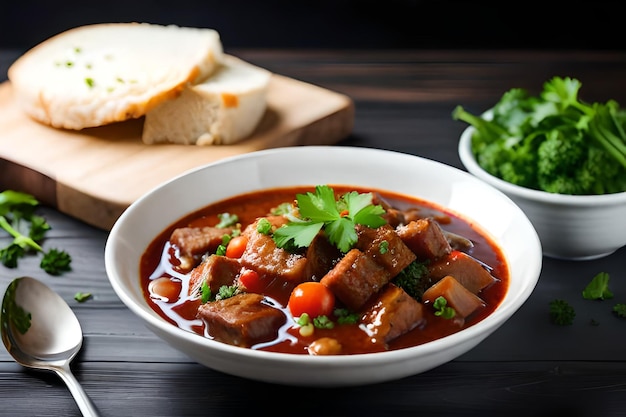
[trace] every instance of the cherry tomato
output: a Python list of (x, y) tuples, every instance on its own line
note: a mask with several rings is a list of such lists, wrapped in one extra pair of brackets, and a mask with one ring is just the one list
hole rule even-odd
[(248, 241), (247, 237), (239, 235), (231, 238), (227, 245), (225, 256), (232, 258), (240, 258), (244, 252), (247, 245)]
[(323, 315), (330, 316), (333, 311), (335, 303), (335, 297), (331, 290), (324, 285), (318, 282), (304, 282), (295, 287), (290, 296), (288, 303), (289, 309), (294, 317), (300, 317), (303, 313), (307, 313), (312, 318)]
[(150, 292), (151, 297), (170, 303), (177, 301), (179, 298), (182, 287), (180, 280), (176, 280), (168, 277), (161, 277), (151, 281), (148, 288)]
[(246, 290), (250, 292), (261, 293), (265, 287), (265, 284), (260, 276), (256, 271), (248, 269), (244, 269), (241, 273), (239, 277), (239, 283), (244, 286)]

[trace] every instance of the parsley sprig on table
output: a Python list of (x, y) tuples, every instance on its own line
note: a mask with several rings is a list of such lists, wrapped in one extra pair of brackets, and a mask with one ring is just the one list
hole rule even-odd
[(381, 205), (373, 205), (373, 195), (369, 193), (348, 192), (337, 199), (334, 190), (326, 185), (317, 185), (314, 193), (310, 192), (296, 195), (298, 217), (292, 216), (290, 222), (274, 231), (273, 238), (278, 247), (288, 248), (293, 247), (308, 247), (319, 232), (324, 231), (331, 243), (344, 253), (348, 252), (357, 241), (356, 225), (359, 224), (374, 228), (384, 225), (386, 221), (382, 216), (385, 212)]
[[(582, 292), (582, 298), (586, 300), (594, 300), (599, 301), (612, 299), (614, 295), (609, 286), (610, 276), (607, 272), (600, 272), (594, 276), (590, 282), (585, 287)], [(571, 325), (576, 315), (575, 309), (567, 301), (560, 299), (555, 299), (549, 302), (550, 312), (550, 318), (553, 323), (559, 325)], [(626, 303), (618, 303), (613, 305), (612, 311), (617, 317), (626, 318)]]
[(35, 213), (35, 209), (39, 204), (38, 200), (33, 196), (29, 194), (11, 190), (0, 191), (0, 228), (10, 235), (13, 239), (8, 245), (0, 248), (0, 263), (9, 268), (16, 268), (20, 259), (33, 252), (44, 254), (39, 267), (51, 275), (58, 275), (71, 269), (71, 256), (63, 250), (51, 249), (46, 252), (39, 243), (51, 227), (43, 217)]

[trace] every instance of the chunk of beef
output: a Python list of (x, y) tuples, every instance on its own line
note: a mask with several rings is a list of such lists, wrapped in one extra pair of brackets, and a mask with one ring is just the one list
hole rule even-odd
[(232, 233), (233, 228), (199, 227), (185, 227), (175, 229), (170, 236), (170, 242), (177, 247), (183, 256), (194, 256), (201, 255), (208, 252), (214, 252), (221, 243), (223, 236)]
[(384, 287), (375, 300), (363, 315), (361, 321), (369, 335), (387, 343), (394, 339), (424, 323), (423, 305), (409, 295), (402, 288), (390, 283)]
[(485, 268), (483, 264), (464, 252), (457, 251), (453, 251), (447, 256), (439, 259), (429, 265), (429, 272), (432, 280), (436, 281), (448, 275), (452, 276), (471, 292), (477, 294), (483, 289), (494, 283), (497, 279)]
[(218, 292), (220, 287), (225, 285), (229, 286), (234, 284), (241, 270), (241, 265), (237, 259), (230, 258), (214, 254), (209, 256), (191, 271), (189, 281), (189, 294), (197, 293), (200, 289), (203, 282), (206, 282), (211, 290), (214, 294)]
[(357, 224), (357, 230), (358, 240), (355, 247), (369, 256), (372, 260), (386, 269), (392, 277), (396, 276), (399, 272), (416, 259), (416, 255), (411, 251), (389, 224), (376, 228), (371, 228)]
[[(270, 277), (292, 282), (300, 282), (306, 279), (305, 272), (307, 260), (303, 255), (291, 253), (281, 248), (277, 247), (272, 237), (258, 232), (257, 227), (258, 220), (245, 228), (243, 234), (248, 237), (248, 242), (245, 250), (240, 259), (242, 265), (259, 273)], [(268, 219), (273, 224), (273, 220), (278, 219), (283, 217), (276, 216)]]
[(307, 280), (319, 281), (326, 273), (332, 269), (342, 256), (341, 251), (331, 244), (325, 235), (321, 233), (315, 237), (310, 245), (307, 249), (305, 256), (307, 260), (306, 271), (305, 276)]
[(270, 341), (277, 337), (278, 331), (282, 325), (287, 322), (283, 312), (265, 303), (263, 295), (252, 293), (240, 293), (232, 297), (203, 304), (199, 307), (197, 316), (206, 323), (209, 335), (219, 341), (241, 347), (250, 347), (255, 344)]
[(390, 273), (384, 268), (372, 260), (369, 256), (357, 249), (352, 249), (322, 278), (320, 282), (325, 285), (334, 293), (336, 297), (350, 309), (354, 311), (359, 311), (367, 301), (385, 285), (390, 281), (391, 277)]
[(198, 227), (185, 227), (175, 229), (170, 236), (169, 240), (171, 245), (178, 249), (178, 257), (180, 264), (175, 268), (183, 273), (189, 272), (193, 268), (199, 263), (203, 255), (207, 253), (214, 253), (222, 241), (223, 236), (232, 233), (232, 228)]
[(424, 292), (422, 299), (424, 303), (433, 303), (439, 296), (443, 296), (447, 301), (447, 305), (451, 307), (455, 310), (458, 317), (465, 318), (478, 309), (486, 305), (482, 299), (466, 288), (452, 276), (448, 275), (440, 280)]
[(424, 218), (422, 219), (414, 220), (403, 226), (398, 227), (396, 231), (398, 235), (417, 257), (420, 261), (439, 258), (449, 254), (452, 250), (450, 245), (442, 229), (438, 223), (431, 218)]

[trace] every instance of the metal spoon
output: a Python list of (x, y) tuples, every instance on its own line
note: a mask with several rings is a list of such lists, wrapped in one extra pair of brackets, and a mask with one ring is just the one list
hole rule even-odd
[(56, 293), (40, 281), (29, 277), (21, 277), (13, 280), (8, 286), (3, 299), (0, 314), (0, 331), (3, 342), (8, 351), (19, 364), (29, 368), (52, 371), (59, 375), (69, 388), (84, 416), (97, 416), (98, 412), (91, 400), (71, 372), (70, 363), (82, 346), (83, 337), (80, 323), (67, 303)]

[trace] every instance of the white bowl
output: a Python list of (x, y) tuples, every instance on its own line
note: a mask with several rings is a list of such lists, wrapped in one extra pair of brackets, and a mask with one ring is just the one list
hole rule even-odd
[[(538, 280), (542, 264), (541, 247), (537, 234), (526, 216), (512, 201), (499, 191), (461, 170), (419, 157), (388, 151), (348, 147), (307, 146), (275, 149), (255, 152), (222, 160), (190, 171), (161, 185), (140, 198), (125, 211), (112, 228), (105, 249), (105, 265), (112, 287), (120, 298), (153, 332), (171, 345), (207, 367), (229, 374), (266, 382), (305, 386), (344, 386), (368, 384), (397, 379), (420, 373), (445, 363), (472, 349), (511, 317), (531, 294)], [(457, 333), (419, 346), (395, 351), (354, 355), (316, 356), (275, 353), (241, 348), (218, 342), (178, 328), (164, 320), (150, 308), (144, 299), (139, 278), (139, 259), (150, 242), (167, 227), (184, 216), (212, 202), (247, 192), (275, 186), (337, 184), (360, 185), (389, 190), (419, 197), (444, 206), (477, 222), (501, 247), (510, 267), (510, 284), (503, 301), (492, 314), (476, 324)]]
[(602, 195), (572, 195), (556, 194), (522, 187), (505, 181), (492, 175), (479, 166), (471, 149), (471, 138), (476, 128), (470, 126), (463, 131), (458, 146), (459, 157), (467, 170), (472, 174), (503, 192), (513, 200), (526, 214), (533, 224), (540, 238), (544, 255), (554, 258), (573, 260), (588, 260), (600, 258), (609, 255), (626, 244), (626, 192)]

